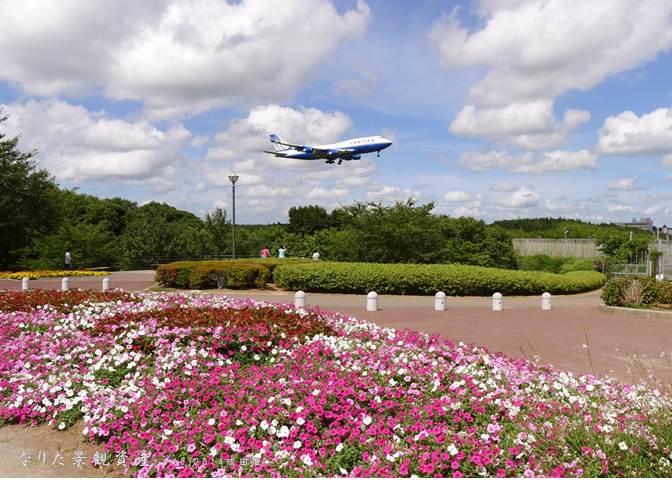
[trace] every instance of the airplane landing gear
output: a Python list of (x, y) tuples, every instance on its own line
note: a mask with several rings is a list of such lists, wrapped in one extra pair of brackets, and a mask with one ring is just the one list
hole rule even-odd
[(334, 160), (331, 159), (327, 159), (329, 160), (326, 160), (326, 164), (334, 164)]
[(377, 151), (377, 157), (380, 158), (380, 151), (381, 150)]
[(342, 159), (339, 159), (338, 164), (339, 165), (343, 164), (342, 163)]

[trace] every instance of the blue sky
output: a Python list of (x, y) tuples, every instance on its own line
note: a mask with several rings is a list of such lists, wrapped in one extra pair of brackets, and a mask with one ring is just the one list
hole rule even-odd
[[(536, 216), (562, 216), (594, 221), (620, 221), (643, 216), (653, 217), (655, 224), (672, 223), (672, 85), (672, 4), (665, 0), (514, 0), (385, 2), (377, 0), (246, 0), (235, 2), (170, 0), (99, 2), (68, 0), (61, 2), (7, 0), (0, 5), (0, 14), (8, 26), (0, 39), (0, 107), (9, 118), (2, 128), (20, 136), (23, 149), (38, 149), (40, 165), (52, 172), (62, 186), (105, 197), (120, 196), (140, 202), (163, 201), (202, 216), (217, 205), (230, 209), (230, 186), (226, 176), (234, 171), (241, 176), (237, 190), (237, 220), (243, 223), (286, 221), (289, 207), (316, 203), (328, 209), (355, 201), (435, 201), (437, 213), (473, 216), (487, 220)], [(270, 131), (296, 143), (325, 143), (361, 135), (387, 135), (395, 144), (380, 155), (338, 165), (277, 159), (263, 153)]]

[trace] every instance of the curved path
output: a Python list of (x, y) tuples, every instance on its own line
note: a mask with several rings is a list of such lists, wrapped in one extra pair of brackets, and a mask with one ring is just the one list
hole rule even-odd
[[(599, 292), (553, 297), (553, 311), (540, 311), (540, 297), (504, 297), (504, 311), (492, 312), (490, 298), (478, 297), (446, 297), (446, 311), (434, 311), (434, 297), (380, 295), (379, 300), (380, 311), (366, 312), (366, 295), (322, 294), (307, 294), (308, 305), (344, 313), (372, 321), (380, 325), (398, 328), (410, 328), (430, 333), (436, 333), (455, 341), (472, 342), (486, 347), (490, 350), (518, 357), (522, 356), (581, 374), (611, 375), (622, 381), (632, 382), (650, 376), (666, 380), (672, 376), (672, 315), (666, 318), (646, 317), (639, 315), (617, 315), (599, 310)], [(112, 287), (128, 290), (147, 290), (154, 285), (154, 271), (111, 272)], [(293, 292), (267, 290), (208, 290), (207, 293), (222, 293), (234, 297), (248, 297), (271, 302), (293, 302)], [(100, 288), (102, 277), (71, 277), (70, 282), (71, 288)], [(60, 278), (30, 281), (33, 288), (60, 288)], [(21, 289), (21, 282), (16, 280), (0, 280), (0, 289)]]

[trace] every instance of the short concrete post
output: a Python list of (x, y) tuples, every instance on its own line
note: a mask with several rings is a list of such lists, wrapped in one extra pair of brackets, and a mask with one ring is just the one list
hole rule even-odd
[(372, 291), (367, 294), (367, 311), (377, 311), (378, 309), (378, 296), (376, 292)]
[(106, 277), (104, 277), (102, 281), (102, 291), (106, 291), (109, 290), (110, 286), (110, 278)]
[(61, 285), (61, 290), (63, 291), (67, 291), (69, 288), (69, 278), (67, 277), (63, 277)]
[(445, 299), (446, 295), (444, 292), (440, 291), (436, 293), (435, 298), (435, 310), (438, 311), (444, 311), (445, 309)]
[(492, 310), (495, 311), (502, 311), (503, 309), (503, 297), (501, 293), (497, 292), (492, 295)]
[(23, 277), (22, 280), (22, 290), (26, 291), (30, 289), (29, 284), (29, 278), (27, 277)]
[(306, 307), (306, 293), (302, 291), (298, 291), (295, 293), (294, 306), (297, 308), (301, 308)]
[(542, 310), (550, 310), (552, 309), (551, 300), (551, 294), (548, 292), (546, 292), (542, 294), (541, 307)]

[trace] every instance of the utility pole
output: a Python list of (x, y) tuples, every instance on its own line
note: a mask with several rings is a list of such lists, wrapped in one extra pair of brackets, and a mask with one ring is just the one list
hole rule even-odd
[(235, 185), (239, 178), (240, 177), (234, 174), (228, 176), (228, 177), (232, 184), (232, 258), (234, 261), (236, 257), (235, 248), (235, 224), (236, 226), (235, 217), (235, 211), (236, 213), (235, 204)]

